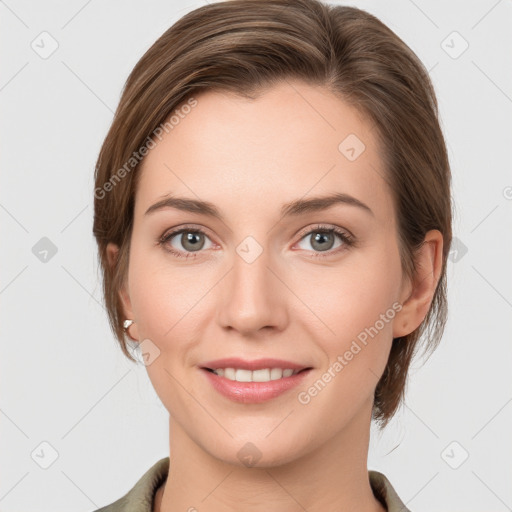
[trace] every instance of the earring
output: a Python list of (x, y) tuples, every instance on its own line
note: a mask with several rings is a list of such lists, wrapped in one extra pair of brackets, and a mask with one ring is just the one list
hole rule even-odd
[(123, 329), (126, 333), (128, 329), (134, 322), (134, 320), (129, 319), (125, 319), (123, 325)]
[(131, 325), (135, 323), (135, 321), (130, 319), (126, 319), (123, 323), (123, 329), (126, 334), (134, 341), (140, 341), (138, 340), (137, 340), (132, 337), (129, 332), (129, 328)]

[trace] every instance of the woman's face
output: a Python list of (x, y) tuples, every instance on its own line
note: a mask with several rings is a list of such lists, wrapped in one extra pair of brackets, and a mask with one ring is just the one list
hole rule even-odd
[[(237, 464), (252, 451), (257, 464), (284, 464), (321, 447), (328, 441), (369, 422), (374, 390), (385, 367), (394, 336), (403, 335), (398, 322), (400, 306), (410, 290), (402, 280), (394, 209), (372, 127), (354, 110), (322, 88), (298, 82), (283, 83), (270, 89), (254, 101), (230, 94), (208, 91), (196, 96), (197, 105), (182, 111), (179, 121), (144, 158), (136, 196), (127, 285), (122, 295), (126, 316), (137, 322), (129, 331), (141, 341), (150, 380), (172, 419), (198, 446), (218, 459)], [(252, 362), (266, 357), (288, 361), (280, 366), (311, 368), (295, 377), (282, 377), (268, 383), (239, 384), (203, 369), (210, 361), (233, 357)], [(238, 372), (238, 378), (267, 378), (271, 373), (264, 370), (256, 373)], [(158, 208), (147, 209), (169, 197), (187, 200)], [(219, 215), (212, 215), (191, 202), (207, 202)], [(222, 379), (231, 395), (224, 395), (213, 383)], [(279, 393), (274, 389), (293, 378), (294, 385)], [(320, 201), (336, 194), (347, 201)], [(173, 229), (186, 232), (168, 236)], [(253, 387), (252, 394), (244, 392), (243, 388)], [(273, 367), (268, 362), (258, 366)]]

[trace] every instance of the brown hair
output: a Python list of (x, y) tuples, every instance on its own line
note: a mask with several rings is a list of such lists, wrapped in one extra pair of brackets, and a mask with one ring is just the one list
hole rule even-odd
[[(111, 327), (125, 355), (135, 361), (127, 349), (123, 328), (123, 310), (118, 293), (127, 275), (137, 177), (145, 142), (148, 147), (158, 130), (182, 103), (202, 90), (222, 90), (248, 97), (284, 79), (297, 78), (310, 84), (326, 87), (341, 99), (356, 108), (374, 125), (396, 211), (401, 262), (405, 276), (413, 277), (416, 271), (415, 250), (420, 247), (428, 230), (438, 229), (444, 236), (442, 272), (429, 310), (421, 325), (409, 335), (394, 339), (387, 366), (376, 387), (373, 415), (383, 429), (404, 398), (408, 369), (420, 339), (425, 333), (425, 346), (433, 352), (440, 340), (447, 320), (446, 265), (452, 237), (452, 207), (448, 156), (438, 118), (437, 100), (428, 73), (419, 59), (399, 37), (373, 15), (354, 7), (326, 5), (316, 0), (231, 0), (207, 5), (188, 13), (167, 30), (145, 53), (129, 75), (111, 126), (100, 151), (95, 171), (94, 216), (93, 233), (97, 240), (105, 300)], [(111, 241), (120, 247), (117, 264), (109, 266), (106, 248)]]

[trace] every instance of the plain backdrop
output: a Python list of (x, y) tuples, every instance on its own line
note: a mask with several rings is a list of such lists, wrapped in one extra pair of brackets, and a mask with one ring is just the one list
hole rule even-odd
[[(9, 0), (0, 3), (1, 51), (0, 100), (1, 104), (0, 265), (0, 511), (89, 511), (117, 500), (159, 459), (168, 455), (168, 416), (151, 386), (144, 366), (129, 363), (118, 348), (107, 323), (92, 231), (94, 165), (128, 74), (145, 51), (176, 19), (205, 2), (150, 1), (35, 1)], [(395, 0), (383, 2), (362, 0), (347, 3), (374, 13), (411, 47), (427, 67), (435, 86), (452, 169), (455, 205), (454, 244), (449, 263), (449, 320), (441, 345), (430, 359), (413, 361), (405, 404), (383, 434), (373, 428), (368, 467), (385, 473), (406, 505), (415, 512), (512, 510), (512, 338), (512, 175), (511, 171), (512, 83), (512, 3), (506, 0), (458, 1)]]

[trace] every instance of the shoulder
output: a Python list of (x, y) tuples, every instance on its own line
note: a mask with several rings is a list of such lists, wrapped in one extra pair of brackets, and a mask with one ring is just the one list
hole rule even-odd
[(373, 470), (369, 470), (368, 473), (371, 486), (375, 496), (387, 507), (387, 512), (411, 512), (404, 504), (385, 475), (379, 471)]
[(114, 502), (101, 508), (95, 510), (92, 512), (122, 512), (126, 511), (135, 512), (152, 512), (154, 497), (159, 487), (167, 478), (169, 467), (169, 456), (161, 459), (148, 469), (129, 491), (123, 496)]

